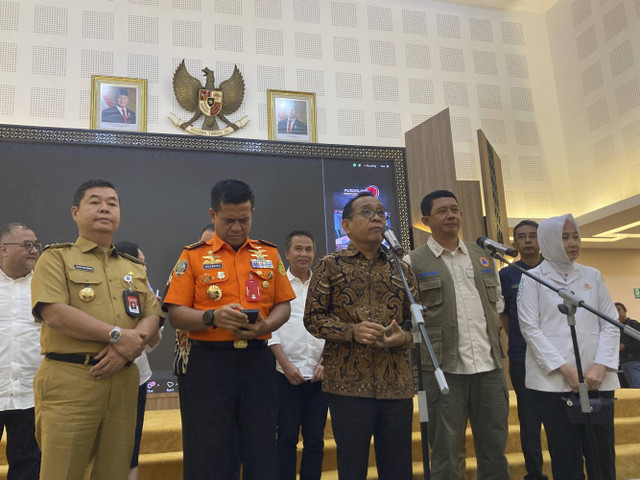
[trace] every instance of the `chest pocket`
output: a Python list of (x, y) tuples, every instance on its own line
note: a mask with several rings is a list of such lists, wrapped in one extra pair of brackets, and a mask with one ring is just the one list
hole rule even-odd
[(428, 307), (431, 307), (442, 304), (442, 279), (439, 277), (428, 277), (426, 278), (419, 279), (419, 290), (422, 303)]
[(258, 286), (262, 297), (261, 303), (269, 303), (274, 296), (275, 282), (275, 276), (277, 272), (274, 271), (274, 269), (268, 269), (265, 268), (261, 269), (251, 270), (251, 273), (254, 279), (258, 282)]
[(493, 276), (488, 275), (483, 277), (484, 284), (486, 289), (489, 301), (493, 303), (498, 303), (498, 288), (499, 284), (497, 279)]
[(72, 306), (78, 306), (82, 305), (86, 307), (95, 306), (104, 304), (108, 295), (108, 291), (105, 285), (104, 279), (99, 277), (95, 272), (90, 272), (78, 270), (70, 270), (68, 274), (69, 301)]

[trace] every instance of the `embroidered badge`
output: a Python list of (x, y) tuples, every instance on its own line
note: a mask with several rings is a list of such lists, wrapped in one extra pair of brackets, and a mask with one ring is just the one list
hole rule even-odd
[(484, 257), (480, 257), (479, 260), (482, 266), (487, 267), (491, 264), (490, 263), (489, 261), (486, 257), (482, 256)]
[(182, 276), (186, 271), (188, 264), (186, 260), (184, 259), (180, 259), (177, 263), (174, 269), (174, 274), (178, 277)]
[(519, 301), (522, 295), (523, 291), (523, 282), (521, 279), (520, 285), (519, 283), (518, 290), (516, 300)]
[(279, 259), (278, 266), (278, 271), (282, 276), (286, 276), (286, 270), (283, 263), (281, 259)]

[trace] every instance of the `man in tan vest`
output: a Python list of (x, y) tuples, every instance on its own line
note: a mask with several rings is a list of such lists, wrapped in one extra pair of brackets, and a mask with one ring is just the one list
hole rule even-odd
[(478, 479), (510, 480), (509, 467), (504, 453), (508, 434), (509, 397), (503, 370), (503, 355), (500, 342), (499, 314), (504, 308), (496, 267), (488, 252), (473, 243), (460, 241), (458, 237), (462, 215), (457, 199), (453, 193), (445, 190), (438, 190), (428, 194), (421, 202), (422, 222), (431, 229), (432, 234), (427, 243), (408, 254), (418, 282), (422, 304), (426, 306), (425, 322), (426, 330), (450, 389), (449, 395), (442, 395), (433, 374), (433, 367), (425, 347), (421, 346), (422, 370), (429, 412), (429, 440), (432, 448), (431, 459), (431, 479), (436, 480), (453, 480), (462, 478), (459, 466), (459, 456), (468, 419), (472, 427), (478, 464)]

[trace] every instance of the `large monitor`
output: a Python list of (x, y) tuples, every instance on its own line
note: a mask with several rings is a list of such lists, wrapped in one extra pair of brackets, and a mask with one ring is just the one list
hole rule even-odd
[[(73, 194), (78, 185), (91, 178), (103, 178), (114, 183), (121, 198), (121, 224), (114, 241), (130, 240), (139, 244), (147, 259), (149, 276), (153, 288), (161, 290), (183, 247), (198, 240), (202, 228), (209, 222), (210, 189), (220, 179), (235, 178), (245, 181), (253, 188), (256, 198), (251, 237), (262, 238), (282, 246), (289, 231), (300, 229), (310, 231), (316, 239), (317, 257), (345, 246), (344, 232), (340, 229), (341, 212), (347, 200), (365, 188), (379, 197), (389, 214), (390, 223), (406, 248), (410, 247), (410, 222), (408, 209), (404, 149), (293, 143), (239, 139), (80, 130), (0, 125), (0, 223), (21, 222), (31, 225), (42, 242), (51, 243), (74, 241), (78, 232), (70, 214)], [(152, 367), (157, 374), (170, 370), (173, 347), (173, 331), (167, 326), (165, 338), (156, 352), (150, 356)]]

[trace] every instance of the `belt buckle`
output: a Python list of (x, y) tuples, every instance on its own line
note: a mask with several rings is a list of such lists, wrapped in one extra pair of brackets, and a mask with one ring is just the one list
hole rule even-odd
[(248, 347), (248, 341), (245, 339), (234, 340), (233, 345), (234, 349), (244, 349)]

